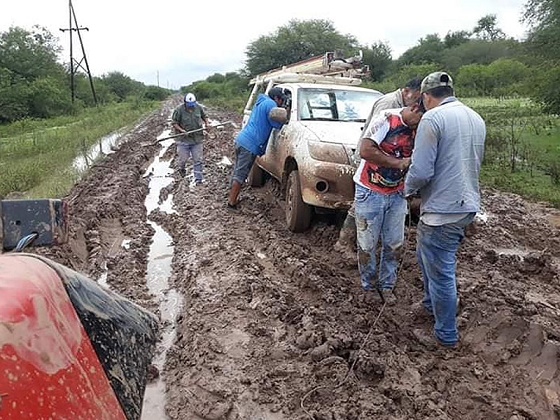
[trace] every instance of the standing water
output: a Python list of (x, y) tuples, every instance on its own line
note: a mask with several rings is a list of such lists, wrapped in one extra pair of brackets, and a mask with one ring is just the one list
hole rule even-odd
[(114, 132), (104, 137), (96, 144), (90, 147), (90, 149), (74, 159), (73, 166), (78, 172), (85, 172), (100, 155), (107, 155), (113, 153), (113, 149), (117, 144), (123, 134), (122, 132)]
[[(162, 323), (165, 327), (153, 363), (157, 367), (159, 372), (162, 372), (167, 352), (174, 340), (176, 333), (176, 319), (183, 305), (182, 296), (175, 290), (169, 288), (169, 280), (172, 271), (171, 266), (174, 250), (171, 237), (163, 228), (153, 221), (147, 221), (155, 230), (148, 257), (147, 274), (147, 287), (159, 302)], [(169, 185), (173, 180), (172, 176), (173, 172), (168, 161), (161, 159), (174, 140), (161, 141), (163, 148), (152, 164), (147, 170), (145, 176), (150, 176), (149, 191), (145, 204), (148, 216), (154, 210), (158, 209), (169, 214), (174, 213), (173, 206), (173, 197), (171, 193), (164, 203), (159, 204), (160, 191)], [(142, 414), (142, 420), (161, 420), (166, 419), (165, 410), (165, 384), (160, 375), (156, 383), (147, 384), (145, 393)], [(159, 138), (167, 137), (170, 133), (164, 132)]]

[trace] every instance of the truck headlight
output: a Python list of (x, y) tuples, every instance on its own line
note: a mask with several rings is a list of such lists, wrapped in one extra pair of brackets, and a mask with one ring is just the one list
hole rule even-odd
[(322, 142), (312, 141), (308, 141), (308, 148), (310, 156), (314, 159), (319, 161), (336, 163), (339, 164), (348, 164), (350, 163), (346, 152), (344, 148), (341, 144), (337, 144)]

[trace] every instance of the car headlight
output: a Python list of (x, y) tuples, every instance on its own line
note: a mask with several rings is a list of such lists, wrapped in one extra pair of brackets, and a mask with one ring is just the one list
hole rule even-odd
[(350, 163), (346, 152), (344, 148), (341, 144), (326, 143), (324, 142), (308, 141), (308, 148), (310, 156), (314, 159), (319, 161), (336, 163), (341, 164), (348, 164)]

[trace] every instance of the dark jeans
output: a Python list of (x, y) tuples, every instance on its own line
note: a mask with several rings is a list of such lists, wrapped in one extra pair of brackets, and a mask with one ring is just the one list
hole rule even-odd
[(456, 323), (457, 297), (457, 289), (455, 273), (456, 263), (456, 253), (464, 236), (465, 226), (472, 221), (473, 216), (468, 216), (458, 222), (439, 226), (429, 226), (420, 221), (417, 230), (417, 256), (424, 283), (424, 294), (423, 303), (426, 309), (434, 314), (435, 322), (434, 328), (437, 339), (444, 344), (452, 345), (456, 343), (459, 338)]

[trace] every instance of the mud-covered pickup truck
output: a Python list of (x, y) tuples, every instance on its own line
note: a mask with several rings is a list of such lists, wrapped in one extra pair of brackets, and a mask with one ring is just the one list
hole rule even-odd
[[(262, 83), (262, 91), (267, 92), (273, 87), (280, 87), (288, 97), (285, 106), (288, 112), (288, 122), (280, 129), (273, 130), (265, 154), (257, 159), (247, 180), (251, 186), (262, 186), (268, 174), (280, 181), (285, 195), (285, 211), (287, 227), (294, 232), (302, 232), (309, 228), (314, 212), (347, 210), (352, 203), (354, 191), (353, 176), (355, 168), (352, 161), (360, 135), (373, 104), (383, 94), (374, 90), (357, 86), (361, 80), (353, 78), (291, 73), (269, 78), (269, 83)], [(245, 118), (249, 115), (252, 104), (248, 103), (245, 110)]]

